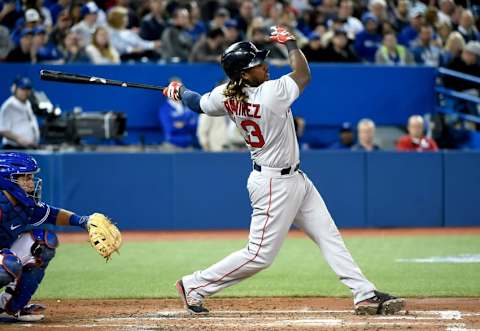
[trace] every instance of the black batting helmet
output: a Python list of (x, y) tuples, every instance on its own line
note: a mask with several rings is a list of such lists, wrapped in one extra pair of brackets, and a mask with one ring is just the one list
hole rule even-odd
[(269, 53), (269, 50), (260, 50), (251, 42), (238, 42), (228, 47), (223, 53), (221, 58), (221, 62), (223, 69), (227, 75), (231, 79), (238, 79), (241, 71), (258, 65), (264, 62)]

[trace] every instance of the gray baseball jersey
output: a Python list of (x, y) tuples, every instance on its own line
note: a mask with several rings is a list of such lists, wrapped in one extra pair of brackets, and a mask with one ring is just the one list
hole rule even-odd
[(303, 230), (320, 248), (327, 262), (344, 284), (351, 289), (355, 304), (373, 296), (375, 287), (367, 280), (353, 260), (321, 196), (307, 175), (295, 167), (299, 161), (299, 151), (290, 106), (299, 95), (299, 88), (296, 83), (290, 76), (286, 75), (276, 80), (267, 81), (258, 86), (244, 89), (248, 97), (245, 102), (239, 103), (226, 98), (223, 94), (227, 85), (221, 85), (201, 98), (200, 107), (207, 115), (214, 116), (228, 115), (241, 131), (251, 151), (252, 160), (259, 165), (250, 174), (247, 185), (252, 209), (249, 242), (245, 248), (233, 253), (206, 269), (197, 271), (182, 278), (189, 304), (201, 302), (204, 298), (241, 281), (270, 266), (278, 253), (293, 223)]
[(235, 123), (244, 137), (251, 152), (252, 160), (259, 165), (274, 168), (285, 168), (299, 164), (299, 150), (290, 106), (299, 97), (299, 88), (293, 79), (289, 75), (284, 75), (280, 79), (267, 81), (257, 87), (249, 87), (244, 89), (248, 97), (248, 102), (240, 103), (233, 100), (226, 100), (224, 93), (227, 84), (219, 85), (211, 92), (202, 96), (200, 103), (201, 109), (209, 116), (221, 116), (228, 115)]

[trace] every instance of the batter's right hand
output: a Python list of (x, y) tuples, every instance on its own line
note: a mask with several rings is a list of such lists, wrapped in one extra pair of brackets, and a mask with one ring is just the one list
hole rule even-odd
[(272, 31), (270, 35), (270, 40), (276, 42), (283, 44), (284, 44), (288, 41), (296, 41), (295, 36), (283, 27), (279, 26), (275, 26), (271, 27)]
[(181, 101), (180, 90), (183, 85), (181, 82), (177, 81), (172, 81), (167, 87), (163, 89), (163, 94), (167, 97), (175, 101)]

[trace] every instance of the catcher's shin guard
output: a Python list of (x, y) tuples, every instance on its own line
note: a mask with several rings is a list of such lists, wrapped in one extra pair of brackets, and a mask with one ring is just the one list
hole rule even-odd
[(23, 266), (22, 273), (14, 286), (7, 287), (5, 291), (0, 297), (0, 306), (4, 308), (7, 312), (13, 315), (21, 311), (28, 303), (40, 284), (44, 277), (46, 268), (55, 255), (55, 249), (58, 245), (58, 240), (55, 233), (47, 230), (35, 230), (31, 232), (34, 240), (30, 250), (35, 262), (30, 262)]
[(2, 249), (0, 252), (0, 288), (5, 286), (19, 278), (22, 270), (22, 266), (21, 262), (17, 256), (10, 250), (6, 249)]
[(39, 267), (35, 265), (29, 265), (24, 267), (22, 275), (13, 289), (12, 287), (7, 287), (0, 300), (5, 301), (5, 310), (12, 315), (17, 313), (23, 309), (28, 303), (43, 279), (46, 270), (42, 267)]

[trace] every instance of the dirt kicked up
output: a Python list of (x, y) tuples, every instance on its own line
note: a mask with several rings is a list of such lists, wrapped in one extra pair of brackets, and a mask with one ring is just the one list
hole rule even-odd
[(28, 323), (12, 322), (0, 317), (0, 330), (231, 330), (387, 330), (444, 330), (453, 331), (480, 330), (480, 299), (472, 298), (448, 298), (408, 299), (406, 310), (397, 315), (379, 316), (357, 316), (353, 314), (351, 299), (324, 298), (238, 298), (236, 299), (209, 299), (208, 303), (211, 313), (204, 316), (192, 316), (183, 310), (179, 301), (174, 299), (142, 300), (41, 300), (47, 306), (46, 317), (42, 322)]

